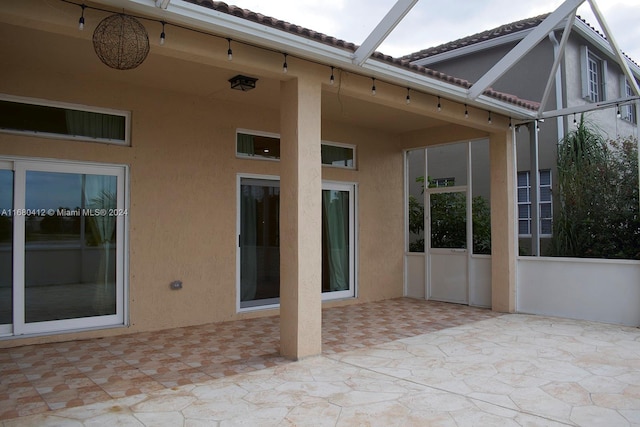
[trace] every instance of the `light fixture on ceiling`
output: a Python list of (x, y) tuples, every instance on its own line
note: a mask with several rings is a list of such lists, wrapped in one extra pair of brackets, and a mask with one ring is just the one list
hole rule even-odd
[(467, 104), (464, 104), (465, 109), (464, 113), (464, 117), (467, 118), (469, 117), (468, 107)]
[(440, 96), (437, 97), (438, 101), (437, 106), (437, 110), (438, 112), (442, 111), (441, 98)]
[(488, 124), (491, 125), (492, 123), (491, 111), (489, 111), (488, 114)]
[(231, 38), (227, 38), (228, 43), (228, 47), (227, 56), (229, 61), (231, 61), (233, 58), (233, 54), (231, 46)]
[(286, 53), (282, 54), (284, 55), (283, 72), (283, 73), (287, 73), (288, 71), (288, 67), (287, 60), (288, 54)]
[(257, 78), (250, 77), (242, 75), (237, 75), (228, 80), (231, 85), (231, 89), (239, 90), (245, 92), (254, 89), (256, 85)]
[(372, 79), (372, 85), (371, 92), (374, 97), (376, 94), (376, 89), (375, 80), (377, 79), (373, 78)]

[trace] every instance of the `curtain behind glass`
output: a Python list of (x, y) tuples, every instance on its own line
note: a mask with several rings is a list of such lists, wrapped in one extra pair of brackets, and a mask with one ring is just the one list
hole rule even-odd
[(256, 199), (252, 193), (253, 186), (249, 185), (241, 185), (241, 211), (240, 238), (241, 288), (241, 301), (250, 301), (255, 299), (257, 288), (257, 243), (256, 212), (257, 206)]
[(330, 278), (329, 276), (330, 291), (349, 290), (349, 259), (348, 236), (348, 222), (345, 221), (345, 213), (348, 218), (349, 203), (349, 192), (330, 190), (323, 190), (323, 199), (324, 223), (323, 232), (325, 233), (328, 246), (327, 250)]
[(86, 136), (96, 138), (125, 140), (125, 117), (112, 115), (74, 110), (65, 110), (65, 114), (68, 134), (78, 136)]
[(99, 314), (107, 314), (113, 311), (111, 308), (115, 299), (115, 268), (111, 267), (113, 262), (111, 252), (112, 243), (115, 243), (116, 216), (112, 214), (117, 206), (117, 180), (115, 176), (84, 175), (84, 205), (92, 213), (85, 217), (88, 224), (92, 240), (98, 247), (101, 252), (99, 265), (96, 276), (96, 292), (94, 298), (94, 307)]
[(254, 136), (240, 133), (237, 133), (237, 152), (243, 154), (254, 155), (255, 151)]

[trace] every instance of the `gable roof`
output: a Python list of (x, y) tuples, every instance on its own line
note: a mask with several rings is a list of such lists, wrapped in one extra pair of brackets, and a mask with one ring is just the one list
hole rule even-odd
[[(411, 62), (419, 61), (423, 59), (449, 52), (484, 42), (535, 28), (543, 22), (551, 13), (546, 13), (541, 15), (524, 19), (499, 26), (498, 27), (452, 41), (402, 56), (400, 59)], [(607, 43), (606, 37), (579, 15), (576, 15), (577, 21), (583, 24), (583, 27), (588, 28), (587, 32), (592, 36), (599, 38)], [(637, 66), (636, 62), (623, 52), (622, 54), (631, 62)]]
[(401, 59), (412, 62), (429, 57), (479, 43), (522, 31), (534, 28), (541, 24), (551, 13), (544, 14), (502, 25), (498, 27), (442, 44), (438, 46), (432, 47), (403, 56)]
[[(222, 13), (230, 15), (283, 31), (352, 53), (357, 50), (358, 45), (303, 27), (294, 24), (219, 1), (209, 0), (184, 0), (184, 1)], [(376, 51), (372, 54), (371, 58), (421, 75), (426, 76), (467, 89), (473, 86), (470, 82), (423, 66), (412, 64), (406, 59), (393, 57)], [(540, 105), (536, 102), (521, 99), (514, 95), (499, 92), (489, 88), (483, 93), (488, 97), (532, 111), (537, 111)]]

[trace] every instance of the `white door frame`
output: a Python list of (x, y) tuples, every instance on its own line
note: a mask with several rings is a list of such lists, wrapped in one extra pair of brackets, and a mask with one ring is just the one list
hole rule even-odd
[(126, 303), (128, 267), (125, 254), (128, 243), (128, 195), (127, 190), (128, 166), (120, 165), (95, 164), (67, 161), (59, 161), (13, 158), (0, 161), (0, 168), (14, 170), (13, 187), (13, 209), (17, 212), (26, 212), (26, 175), (28, 171), (115, 176), (117, 192), (116, 203), (116, 238), (116, 314), (29, 323), (25, 323), (25, 262), (26, 254), (25, 233), (26, 215), (13, 215), (13, 270), (12, 275), (13, 297), (13, 324), (0, 326), (0, 335), (18, 336), (68, 332), (97, 328), (124, 326), (128, 320)]

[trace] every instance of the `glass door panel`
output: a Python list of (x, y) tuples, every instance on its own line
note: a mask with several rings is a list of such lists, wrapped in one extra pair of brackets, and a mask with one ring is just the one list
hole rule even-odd
[(25, 323), (31, 323), (109, 315), (116, 315), (116, 289), (117, 205), (117, 176), (37, 171), (27, 171), (25, 201), (25, 281), (24, 285)]
[(5, 169), (0, 169), (0, 334), (12, 332), (8, 325), (13, 324), (13, 287), (12, 283), (13, 241), (13, 188), (14, 184), (13, 171)]
[(240, 308), (279, 304), (280, 276), (279, 227), (279, 181), (262, 179), (242, 178), (240, 186), (240, 235), (239, 239), (240, 251)]
[(353, 297), (355, 293), (354, 284), (355, 280), (354, 267), (355, 252), (354, 248), (355, 242), (354, 186), (349, 184), (331, 183), (324, 183), (322, 194), (322, 285), (323, 299), (329, 299)]
[(322, 190), (323, 223), (322, 242), (323, 251), (322, 264), (322, 292), (344, 291), (349, 289), (350, 275), (349, 255), (350, 251), (349, 230), (349, 195), (348, 191)]

